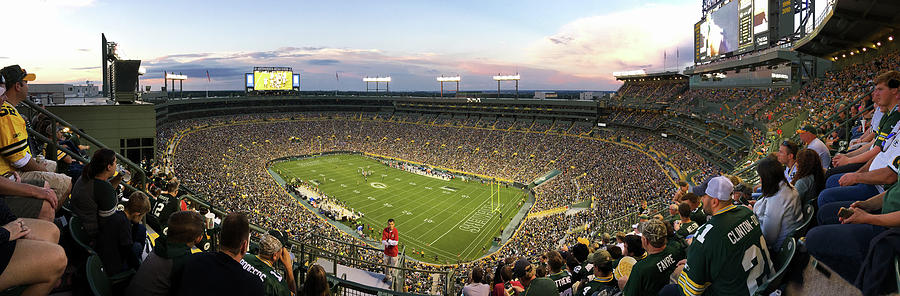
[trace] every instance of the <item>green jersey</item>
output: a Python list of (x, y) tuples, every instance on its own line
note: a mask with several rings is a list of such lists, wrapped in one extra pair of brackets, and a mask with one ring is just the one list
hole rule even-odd
[(265, 291), (265, 295), (269, 296), (273, 295), (282, 296), (291, 296), (286, 277), (284, 276), (274, 268), (261, 260), (256, 255), (248, 254), (242, 259), (241, 264), (245, 270), (262, 281)]
[(891, 109), (890, 113), (881, 119), (879, 126), (877, 137), (875, 138), (874, 145), (880, 147), (884, 151), (886, 150), (884, 146), (885, 142), (892, 137), (891, 133), (894, 127), (900, 119), (900, 112), (897, 112), (896, 105), (895, 108)]
[(702, 203), (695, 210), (691, 212), (690, 217), (691, 220), (701, 225), (707, 222), (707, 213), (703, 210)]
[(554, 281), (546, 277), (537, 278), (532, 281), (529, 286), (525, 288), (524, 296), (528, 296), (554, 296), (552, 295), (560, 296), (556, 285)]
[(691, 221), (686, 223), (682, 223), (678, 231), (676, 231), (676, 235), (681, 238), (684, 239), (688, 237), (689, 235), (694, 234), (699, 227), (700, 225), (693, 221)]
[(576, 295), (583, 296), (611, 296), (617, 294), (620, 290), (617, 283), (616, 279), (611, 275), (607, 277), (596, 277), (590, 281), (580, 288)]
[(572, 277), (567, 270), (563, 270), (557, 273), (549, 275), (548, 277), (555, 282), (558, 291), (561, 296), (571, 296), (573, 292), (572, 288), (574, 281), (573, 283)]
[(671, 273), (675, 270), (678, 261), (684, 259), (684, 253), (679, 244), (667, 244), (666, 248), (658, 253), (649, 255), (635, 264), (624, 288), (623, 295), (656, 295), (663, 286), (668, 284)]
[(762, 234), (757, 216), (747, 207), (731, 205), (713, 214), (710, 220), (699, 228), (687, 255), (687, 262), (677, 282), (684, 295), (750, 295), (774, 270), (768, 248)]

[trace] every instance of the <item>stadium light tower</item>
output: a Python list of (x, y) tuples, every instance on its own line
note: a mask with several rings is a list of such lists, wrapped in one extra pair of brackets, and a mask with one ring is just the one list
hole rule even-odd
[(498, 89), (497, 96), (498, 100), (500, 97), (500, 83), (503, 81), (515, 81), (516, 97), (515, 97), (517, 101), (518, 97), (518, 86), (520, 78), (520, 76), (517, 72), (515, 75), (501, 75), (499, 72), (497, 76), (493, 76), (493, 80), (497, 81), (498, 85)]
[(375, 88), (375, 92), (377, 93), (379, 89), (378, 87), (380, 82), (385, 82), (386, 84), (386, 93), (389, 92), (389, 84), (392, 80), (393, 79), (389, 76), (385, 77), (364, 77), (363, 80), (366, 84), (366, 91), (368, 92), (370, 88), (369, 89), (369, 84), (370, 82), (374, 82), (376, 86)]
[(169, 90), (168, 85), (168, 81), (172, 80), (172, 86), (171, 91), (174, 92), (175, 85), (175, 81), (179, 81), (180, 90), (179, 91), (179, 95), (183, 97), (183, 81), (188, 79), (187, 75), (184, 75), (180, 73), (178, 74), (165, 72), (164, 78), (165, 80), (167, 92), (167, 96), (168, 96)]
[(459, 75), (451, 77), (445, 77), (442, 75), (441, 77), (437, 77), (436, 79), (439, 83), (440, 81), (441, 93), (441, 98), (443, 98), (443, 86), (444, 82), (455, 82), (456, 84), (456, 93), (460, 92), (459, 91), (459, 83), (461, 79)]

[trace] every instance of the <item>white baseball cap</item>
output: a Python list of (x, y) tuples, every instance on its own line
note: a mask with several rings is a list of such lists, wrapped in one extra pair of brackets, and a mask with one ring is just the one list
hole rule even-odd
[(727, 178), (723, 176), (718, 176), (708, 180), (700, 186), (695, 187), (693, 190), (694, 193), (700, 196), (704, 195), (708, 195), (719, 200), (727, 201), (731, 199), (731, 195), (733, 191), (733, 185), (731, 181)]

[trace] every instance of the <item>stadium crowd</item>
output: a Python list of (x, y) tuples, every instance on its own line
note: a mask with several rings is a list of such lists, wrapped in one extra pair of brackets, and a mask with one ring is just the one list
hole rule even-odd
[[(590, 289), (634, 295), (750, 294), (762, 283), (772, 280), (780, 258), (797, 236), (806, 253), (869, 296), (895, 291), (893, 263), (900, 224), (900, 187), (892, 186), (898, 179), (900, 144), (894, 137), (900, 125), (900, 72), (897, 52), (887, 52), (872, 60), (831, 73), (807, 85), (787, 103), (770, 104), (785, 90), (739, 89), (688, 91), (688, 100), (726, 104), (749, 97), (758, 99), (725, 108), (746, 109), (758, 121), (762, 109), (765, 121), (779, 123), (778, 113), (809, 112), (808, 124), (797, 132), (800, 142), (784, 141), (776, 153), (764, 156), (755, 169), (759, 184), (748, 184), (734, 176), (723, 176), (700, 156), (675, 141), (655, 137), (641, 129), (609, 130), (520, 121), (440, 118), (414, 115), (338, 114), (257, 114), (178, 121), (159, 129), (159, 162), (149, 168), (149, 184), (136, 177), (130, 184), (148, 193), (131, 190), (112, 150), (97, 149), (78, 175), (59, 166), (66, 156), (52, 148), (29, 147), (25, 121), (14, 107), (25, 98), (27, 81), (35, 79), (17, 66), (2, 68), (4, 96), (0, 142), (4, 147), (0, 193), (2, 289), (21, 286), (25, 295), (50, 293), (71, 263), (80, 271), (93, 266), (111, 276), (135, 271), (132, 280), (114, 288), (129, 295), (164, 294), (190, 295), (214, 294), (327, 295), (330, 288), (321, 265), (300, 266), (307, 277), (298, 287), (287, 238), (310, 242), (341, 257), (341, 263), (378, 262), (381, 254), (354, 235), (338, 230), (282, 192), (265, 169), (271, 159), (329, 151), (362, 151), (527, 183), (556, 168), (563, 173), (534, 189), (536, 201), (531, 213), (570, 206), (579, 201), (591, 201), (592, 206), (525, 220), (513, 237), (495, 253), (476, 261), (455, 266), (465, 277), (454, 277), (452, 285), (482, 289), (488, 284), (496, 295), (589, 295)], [(445, 271), (448, 267), (414, 262), (410, 265), (423, 271), (411, 272), (404, 283), (406, 291), (423, 294), (442, 290), (444, 281), (428, 271)], [(216, 222), (201, 214), (205, 206), (185, 203), (181, 185), (227, 213)], [(62, 249), (58, 225), (62, 219), (70, 222), (79, 253)], [(861, 116), (872, 118), (868, 122), (851, 121), (841, 128), (854, 131), (849, 138), (830, 133), (827, 147), (820, 132)], [(678, 170), (698, 170), (702, 182), (691, 188), (683, 181), (673, 186)], [(219, 224), (218, 251), (191, 255), (192, 247), (210, 252), (208, 227)], [(150, 254), (145, 251), (147, 231), (162, 233)], [(618, 121), (642, 121), (659, 115), (619, 114)], [(833, 142), (852, 140), (853, 146), (832, 157)], [(628, 88), (625, 93), (657, 95), (659, 88)], [(742, 126), (738, 113), (721, 113), (722, 119)], [(250, 223), (275, 231), (251, 236)], [(757, 257), (750, 264), (741, 261), (748, 253)], [(59, 129), (44, 129), (51, 137)]]

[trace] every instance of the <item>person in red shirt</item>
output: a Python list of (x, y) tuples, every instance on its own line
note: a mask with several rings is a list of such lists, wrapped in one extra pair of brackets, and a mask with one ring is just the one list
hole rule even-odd
[(398, 230), (395, 228), (393, 219), (388, 219), (388, 227), (384, 228), (382, 235), (382, 243), (385, 247), (384, 252), (384, 265), (388, 265), (385, 267), (385, 276), (383, 280), (385, 282), (391, 282), (393, 270), (389, 266), (393, 267), (397, 263), (399, 235), (398, 234)]

